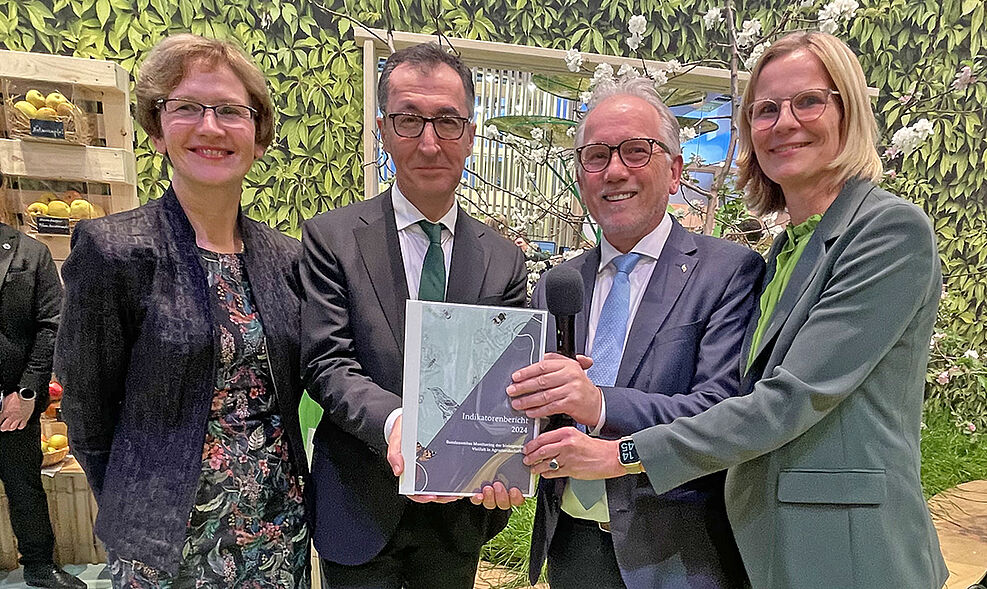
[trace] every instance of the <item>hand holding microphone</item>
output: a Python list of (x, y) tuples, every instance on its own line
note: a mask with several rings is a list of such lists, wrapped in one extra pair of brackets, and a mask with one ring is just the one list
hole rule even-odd
[(577, 420), (591, 428), (595, 427), (600, 417), (602, 400), (600, 390), (586, 377), (585, 370), (593, 364), (590, 358), (575, 354), (575, 317), (583, 308), (583, 283), (580, 274), (570, 267), (560, 266), (549, 271), (545, 276), (545, 290), (548, 310), (555, 318), (558, 353), (548, 353), (543, 360), (516, 372), (512, 376), (514, 383), (506, 389), (512, 399), (512, 408), (526, 412), (526, 416), (550, 418), (548, 425), (543, 431), (574, 425)]

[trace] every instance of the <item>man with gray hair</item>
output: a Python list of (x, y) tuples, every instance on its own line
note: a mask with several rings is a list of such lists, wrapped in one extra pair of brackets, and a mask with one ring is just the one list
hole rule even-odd
[[(688, 232), (667, 213), (669, 196), (678, 191), (683, 164), (676, 120), (647, 78), (598, 85), (576, 133), (577, 179), (584, 202), (604, 235), (598, 247), (563, 265), (580, 273), (586, 295), (582, 312), (576, 316), (576, 360), (550, 352), (543, 360), (515, 373), (507, 391), (514, 407), (535, 418), (566, 413), (578, 424), (545, 433), (578, 445), (591, 435), (618, 440), (642, 428), (696, 414), (738, 392), (741, 343), (764, 269), (763, 259), (751, 250), (725, 241)], [(723, 502), (723, 473), (718, 473), (657, 496), (645, 477), (623, 477), (602, 481), (541, 478), (531, 548), (530, 580), (536, 582), (547, 555), (549, 580), (553, 589), (740, 588), (748, 584), (728, 523)], [(625, 442), (626, 469), (641, 472), (631, 444)], [(544, 281), (535, 288), (533, 305), (546, 307)], [(551, 458), (549, 468), (563, 467)]]

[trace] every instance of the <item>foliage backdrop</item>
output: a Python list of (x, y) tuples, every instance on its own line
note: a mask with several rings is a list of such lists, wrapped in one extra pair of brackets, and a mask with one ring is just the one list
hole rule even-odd
[[(627, 22), (632, 15), (643, 14), (649, 22), (640, 51), (645, 58), (690, 60), (727, 57), (703, 27), (702, 16), (715, 2), (701, 0), (326, 0), (326, 4), (295, 0), (0, 0), (0, 46), (11, 49), (110, 59), (135, 73), (146, 51), (166, 34), (185, 31), (233, 39), (248, 50), (268, 75), (280, 118), (276, 142), (249, 175), (242, 202), (248, 214), (297, 237), (301, 221), (315, 214), (362, 198), (362, 57), (352, 37), (352, 22), (335, 14), (346, 14), (369, 26), (460, 37), (611, 54), (626, 54)], [(983, 73), (987, 34), (983, 0), (863, 0), (849, 31), (838, 32), (859, 54), (869, 81), (881, 93), (875, 104), (886, 145), (894, 130), (924, 117), (934, 122), (934, 135), (917, 151), (889, 162), (889, 188), (922, 204), (934, 219), (944, 263), (946, 288), (953, 294), (950, 329), (974, 346), (983, 348), (987, 335), (978, 322), (987, 308), (987, 203), (987, 77)], [(141, 200), (161, 194), (169, 173), (140, 129), (136, 149)], [(738, 0), (738, 21), (758, 17), (768, 31), (781, 17), (791, 0)], [(962, 65), (979, 66), (980, 79), (961, 93), (950, 91), (949, 84)]]

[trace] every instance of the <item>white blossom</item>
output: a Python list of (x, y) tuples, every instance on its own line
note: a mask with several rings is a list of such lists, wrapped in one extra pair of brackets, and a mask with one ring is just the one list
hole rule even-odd
[(569, 49), (566, 53), (564, 60), (569, 71), (572, 72), (578, 72), (583, 64), (583, 58), (577, 49)]
[(964, 66), (956, 75), (954, 80), (951, 85), (954, 90), (959, 91), (964, 91), (968, 86), (976, 81), (976, 77), (972, 75), (972, 69), (968, 66)]
[(592, 88), (602, 83), (603, 84), (612, 83), (613, 81), (614, 71), (612, 66), (607, 63), (601, 63), (596, 66), (590, 85)]
[(931, 122), (923, 118), (911, 126), (907, 126), (900, 129), (895, 132), (892, 138), (892, 146), (885, 155), (892, 158), (901, 153), (907, 155), (919, 147), (933, 133), (933, 126)]
[(979, 359), (979, 355), (977, 351), (972, 349), (966, 351), (963, 355), (964, 358), (977, 359)]
[(628, 29), (632, 34), (641, 35), (645, 33), (647, 23), (646, 18), (642, 15), (635, 15), (630, 18), (628, 25)]
[(567, 261), (575, 258), (582, 254), (583, 250), (575, 248), (566, 251), (562, 253), (563, 260)]
[(525, 174), (525, 178), (528, 182), (535, 183), (537, 179), (537, 175), (533, 172), (528, 172)]
[(693, 139), (697, 136), (697, 132), (695, 127), (681, 127), (680, 130), (679, 137), (680, 143), (683, 143)]
[(761, 33), (762, 31), (762, 26), (760, 21), (756, 19), (744, 21), (741, 32), (737, 36), (737, 43), (742, 48), (750, 46)]
[(819, 24), (819, 30), (824, 33), (832, 35), (838, 31), (839, 25), (836, 20), (829, 19), (824, 20), (820, 20), (818, 24)]
[(671, 74), (677, 74), (683, 72), (684, 68), (680, 62), (676, 59), (673, 59), (666, 62), (665, 65), (666, 71)]
[(636, 51), (640, 45), (646, 28), (647, 22), (643, 15), (635, 15), (630, 18), (628, 25), (628, 29), (631, 34), (631, 36), (627, 38), (627, 44), (632, 51)]
[(640, 76), (640, 73), (633, 67), (625, 63), (621, 65), (617, 72), (617, 77), (622, 77), (635, 78)]
[(576, 127), (574, 126), (569, 126), (566, 131), (566, 135), (569, 137), (574, 137), (576, 133)]
[(495, 139), (499, 138), (500, 134), (499, 129), (494, 125), (488, 125), (484, 127), (484, 135), (489, 139)]
[(665, 70), (660, 69), (650, 70), (646, 69), (646, 75), (650, 78), (655, 82), (655, 86), (658, 87), (665, 85), (668, 81), (668, 76)]
[(544, 137), (544, 130), (538, 127), (534, 127), (530, 133), (531, 139), (537, 141), (541, 141)]
[(817, 16), (819, 23), (819, 28), (822, 32), (833, 34), (838, 30), (840, 23), (849, 21), (855, 14), (859, 6), (857, 0), (832, 0), (821, 9), (820, 9)]
[(580, 93), (580, 102), (583, 104), (588, 104), (590, 101), (592, 97), (592, 92), (588, 91), (583, 91), (585, 92)]
[(771, 44), (767, 42), (763, 42), (754, 47), (744, 63), (744, 67), (748, 70), (752, 70), (764, 52)]
[(942, 371), (936, 378), (936, 383), (943, 385), (948, 384), (950, 377), (948, 371)]
[(716, 7), (709, 9), (703, 17), (704, 27), (708, 29), (712, 28), (715, 25), (724, 21), (724, 17), (722, 15), (722, 8)]
[(799, 4), (800, 9), (801, 8), (808, 8), (816, 4), (816, 0), (801, 0)]
[(545, 162), (547, 154), (547, 149), (543, 147), (535, 149), (531, 150), (531, 159), (536, 162)]

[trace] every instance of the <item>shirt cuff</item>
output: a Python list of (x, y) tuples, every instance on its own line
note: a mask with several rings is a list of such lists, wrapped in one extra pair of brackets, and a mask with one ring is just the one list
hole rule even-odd
[(599, 419), (596, 426), (589, 432), (589, 436), (599, 436), (602, 429), (605, 424), (606, 418), (606, 409), (605, 396), (601, 387), (597, 387), (600, 392), (601, 396), (601, 409)]
[(386, 419), (384, 426), (384, 438), (385, 442), (388, 442), (395, 423), (396, 419), (402, 415), (402, 408), (399, 407), (391, 412)]

